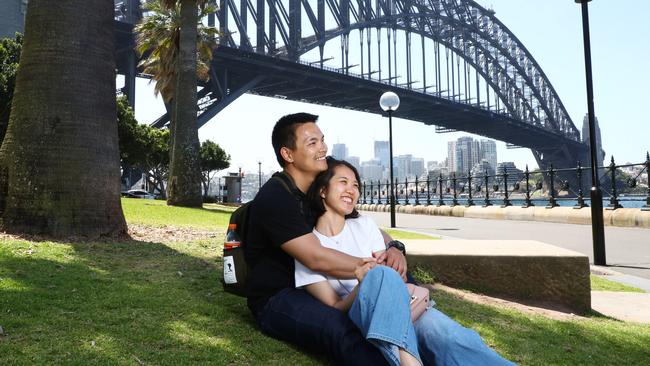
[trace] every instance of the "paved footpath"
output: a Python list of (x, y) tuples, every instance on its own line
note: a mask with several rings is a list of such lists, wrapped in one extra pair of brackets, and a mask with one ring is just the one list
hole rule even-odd
[[(602, 314), (616, 319), (650, 324), (650, 229), (610, 227), (605, 227), (607, 267), (591, 266), (592, 273), (606, 275), (607, 279), (627, 284), (647, 291), (647, 293), (632, 293), (592, 291), (592, 308)], [(396, 214), (396, 228), (432, 234), (448, 239), (519, 239), (536, 240), (575, 251), (589, 256), (593, 263), (593, 255), (591, 226), (583, 225), (503, 220), (493, 220), (409, 214)], [(382, 227), (390, 227), (390, 213), (372, 212), (363, 211), (363, 214), (371, 217)]]
[[(539, 222), (504, 220), (494, 220), (438, 216), (407, 214), (398, 213), (396, 217), (396, 224), (397, 228), (433, 234), (451, 239), (519, 239), (536, 240), (568, 249), (588, 255), (593, 264), (593, 250), (591, 226), (587, 225), (566, 224)], [(605, 227), (606, 256), (608, 267), (620, 273), (650, 279), (650, 229), (639, 228)], [(363, 214), (372, 217), (382, 227), (390, 227), (390, 213), (364, 211)]]

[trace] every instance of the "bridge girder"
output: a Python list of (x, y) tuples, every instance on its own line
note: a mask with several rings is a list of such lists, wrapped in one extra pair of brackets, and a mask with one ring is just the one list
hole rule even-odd
[[(376, 112), (376, 91), (389, 89), (420, 104), (408, 111), (404, 102), (400, 113), (405, 118), (487, 136), (531, 148), (540, 165), (552, 160), (569, 160), (576, 156), (583, 156), (587, 147), (579, 142), (579, 134), (546, 75), (525, 47), (495, 16), (472, 0), (265, 0), (241, 0), (238, 5), (234, 0), (220, 0), (217, 20), (222, 31), (221, 46), (215, 51), (212, 78), (202, 90), (203, 103), (197, 110), (201, 124), (244, 92)], [(435, 85), (426, 86), (425, 39), (433, 41), (439, 68), (442, 45), (447, 56), (451, 54), (451, 70), (454, 71), (454, 54), (458, 66), (461, 60), (476, 72), (476, 102), (472, 103), (469, 94), (464, 102), (452, 92), (441, 90), (439, 71)], [(378, 55), (379, 69), (372, 71), (370, 47), (373, 28), (377, 31), (377, 51), (381, 54), (381, 30), (387, 30), (389, 78), (382, 79), (381, 59)], [(423, 82), (420, 88), (415, 87), (411, 75), (411, 34), (421, 36)], [(332, 75), (332, 69), (326, 67), (323, 51), (325, 44), (341, 37), (341, 66), (339, 74)], [(361, 59), (361, 75), (353, 74), (348, 61), (349, 35), (353, 31), (360, 31)], [(407, 58), (406, 82), (397, 79), (397, 31), (404, 33)], [(277, 68), (266, 69), (270, 64), (289, 62), (301, 72), (283, 71), (282, 75), (292, 74), (293, 80), (270, 77), (254, 78), (256, 72), (276, 72)], [(367, 100), (357, 95), (341, 98), (341, 85), (364, 84), (359, 88), (372, 96)], [(235, 53), (247, 61), (255, 61), (244, 66), (253, 74), (233, 76), (241, 71), (230, 59)], [(320, 60), (306, 64), (299, 58), (315, 48), (319, 48)], [(320, 89), (307, 82), (314, 78), (306, 75), (323, 73), (330, 74), (330, 80), (320, 79)], [(506, 112), (491, 111), (489, 95), (492, 91), (496, 104), (503, 103)], [(487, 103), (480, 101), (479, 75), (486, 85)], [(364, 30), (368, 47), (367, 73), (362, 72), (365, 66), (363, 56)], [(392, 33), (395, 72), (391, 72), (390, 38)], [(494, 125), (514, 129), (506, 133), (496, 133)], [(484, 123), (468, 121), (468, 113)], [(303, 33), (302, 24), (310, 24), (311, 30)], [(165, 124), (165, 117), (155, 122), (158, 127)], [(334, 26), (326, 29), (333, 20)], [(458, 87), (461, 94), (459, 76)], [(452, 89), (456, 81), (452, 79)]]

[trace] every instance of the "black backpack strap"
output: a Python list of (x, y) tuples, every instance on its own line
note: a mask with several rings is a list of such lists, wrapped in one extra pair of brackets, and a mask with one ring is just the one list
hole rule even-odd
[(286, 173), (282, 172), (276, 172), (271, 178), (271, 179), (275, 179), (280, 182), (285, 189), (289, 192), (293, 194), (295, 192), (293, 192), (295, 185), (291, 179)]

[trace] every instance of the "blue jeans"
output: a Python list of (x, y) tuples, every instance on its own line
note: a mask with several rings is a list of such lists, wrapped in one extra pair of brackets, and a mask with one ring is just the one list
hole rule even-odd
[[(503, 358), (485, 344), (476, 331), (464, 327), (436, 309), (431, 307), (412, 325), (406, 287), (397, 272), (387, 267), (381, 266), (369, 271), (360, 286), (358, 296), (349, 312), (349, 316), (367, 338), (380, 349), (386, 358), (393, 364), (398, 345), (417, 357), (418, 352), (424, 365), (446, 366), (451, 365), (515, 365)], [(410, 343), (415, 341), (411, 335), (414, 328), (417, 347)], [(399, 355), (396, 356), (397, 364), (399, 364)]]
[(313, 352), (324, 354), (332, 358), (337, 365), (387, 365), (386, 361), (378, 349), (364, 339), (358, 328), (352, 323), (347, 314), (322, 303), (303, 290), (292, 288), (286, 288), (274, 295), (257, 315), (256, 320), (262, 331), (271, 337), (285, 341)]
[(503, 358), (485, 344), (476, 331), (462, 326), (435, 308), (430, 308), (414, 323), (420, 354), (425, 365), (445, 366), (450, 365), (470, 365), (475, 366), (486, 365), (513, 365), (515, 364)]
[(410, 297), (402, 279), (393, 269), (383, 266), (378, 266), (369, 271), (365, 276), (359, 287), (358, 294), (351, 307), (348, 314), (350, 318), (370, 343), (374, 344), (382, 353), (392, 366), (400, 365), (399, 347), (419, 359), (418, 344), (414, 328), (410, 316)]

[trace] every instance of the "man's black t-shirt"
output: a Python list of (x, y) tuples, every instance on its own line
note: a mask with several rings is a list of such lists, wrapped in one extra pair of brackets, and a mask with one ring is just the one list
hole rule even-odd
[(248, 305), (253, 314), (257, 315), (271, 297), (282, 289), (295, 287), (294, 273), (295, 269), (294, 259), (281, 249), (283, 243), (312, 232), (314, 221), (309, 212), (304, 193), (299, 190), (288, 174), (284, 173), (275, 173), (285, 181), (291, 190), (291, 193), (277, 179), (271, 179), (264, 184), (256, 196), (250, 208), (250, 214), (245, 252), (246, 260), (251, 269), (247, 282), (247, 291)]

